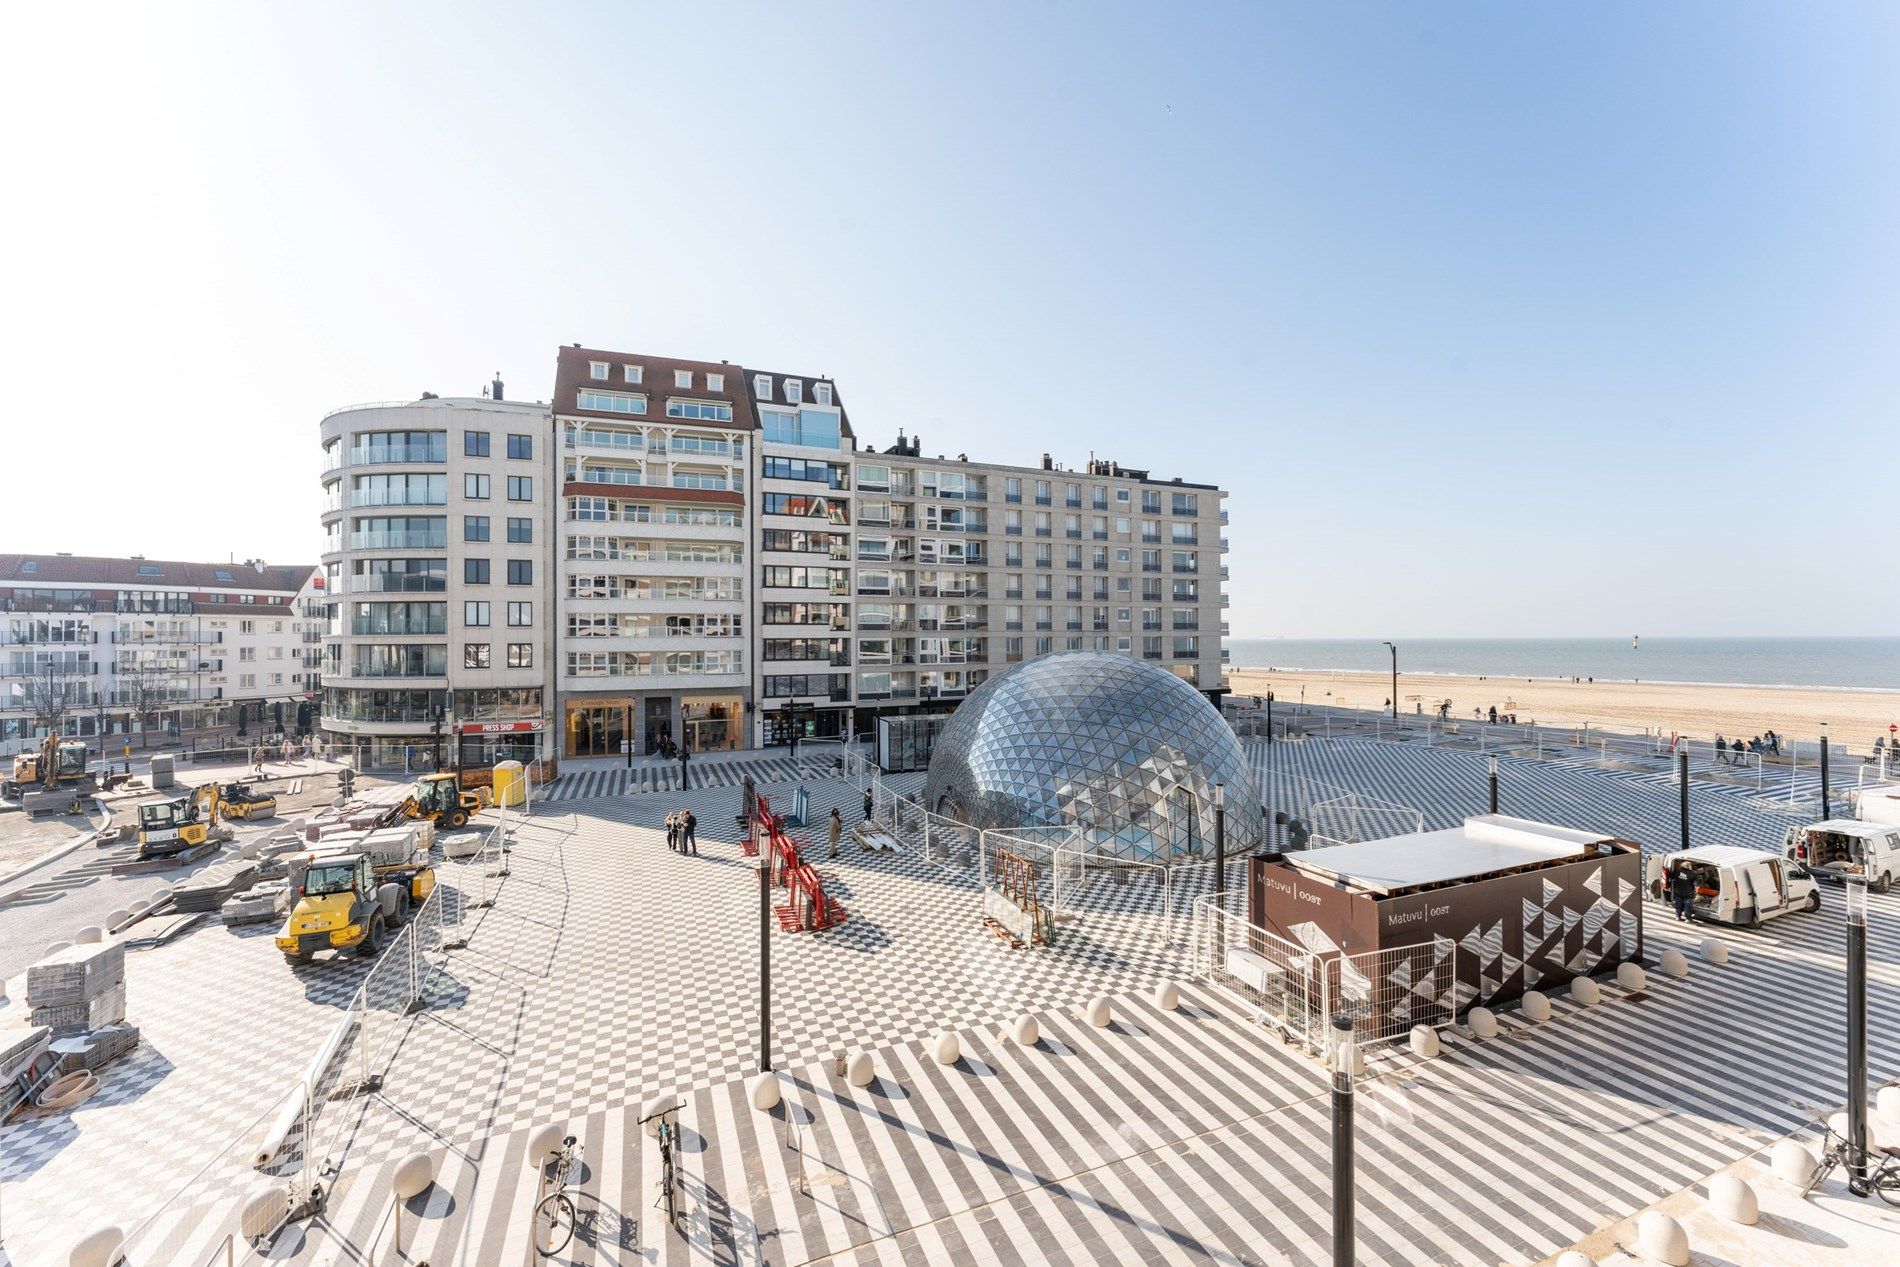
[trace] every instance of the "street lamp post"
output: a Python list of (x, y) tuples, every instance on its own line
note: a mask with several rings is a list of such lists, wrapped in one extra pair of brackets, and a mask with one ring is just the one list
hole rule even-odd
[(760, 815), (755, 812), (749, 827), (756, 849), (759, 877), (760, 955), (760, 1017), (759, 1072), (772, 1071), (771, 1050), (771, 1012), (770, 931), (772, 918), (771, 897), (771, 859), (769, 853), (770, 844), (761, 830)]
[(1847, 876), (1845, 894), (1847, 945), (1847, 1104), (1848, 1140), (1846, 1156), (1850, 1191), (1859, 1197), (1869, 1195), (1866, 1109), (1868, 1066), (1867, 967), (1867, 889), (1865, 876)]
[(1394, 643), (1388, 641), (1383, 644), (1388, 647), (1391, 653), (1391, 717), (1396, 723), (1398, 716), (1397, 706), (1398, 702), (1398, 680), (1397, 649)]
[(1274, 694), (1270, 689), (1265, 695), (1267, 732), (1266, 738), (1270, 745), (1273, 741), (1272, 708), (1274, 700)]
[(1355, 1260), (1355, 1190), (1353, 1125), (1354, 1069), (1356, 1058), (1352, 1019), (1342, 1014), (1333, 1017), (1332, 1093), (1332, 1267), (1353, 1267)]
[(1493, 815), (1499, 814), (1499, 771), (1497, 757), (1489, 757), (1488, 783), (1489, 787), (1489, 812)]
[(625, 766), (629, 771), (632, 767), (633, 745), (633, 712), (632, 707), (630, 703), (623, 706), (623, 733), (622, 746), (625, 759)]
[(1214, 787), (1215, 845), (1215, 887), (1216, 901), (1221, 909), (1225, 909), (1225, 790), (1223, 782), (1217, 782)]
[(1829, 758), (1829, 744), (1826, 722), (1821, 722), (1820, 746), (1821, 816), (1824, 821), (1830, 817)]

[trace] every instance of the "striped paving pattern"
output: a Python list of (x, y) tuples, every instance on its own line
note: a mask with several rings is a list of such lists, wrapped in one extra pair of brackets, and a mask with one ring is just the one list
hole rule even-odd
[[(751, 1110), (736, 1080), (685, 1097), (681, 1228), (670, 1233), (657, 1210), (658, 1160), (633, 1108), (576, 1115), (563, 1123), (583, 1140), (589, 1165), (577, 1190), (584, 1227), (560, 1262), (579, 1264), (1024, 1262), (1329, 1263), (1329, 1107), (1324, 1073), (1247, 1023), (1221, 996), (1190, 987), (1178, 1013), (1160, 1012), (1145, 995), (1119, 997), (1115, 1026), (1094, 1030), (1069, 1012), (1043, 1013), (1043, 1042), (1024, 1050), (986, 1026), (963, 1031), (963, 1060), (943, 1068), (914, 1043), (879, 1052), (879, 1081), (853, 1089), (825, 1061), (781, 1072), (787, 1101), (769, 1115)], [(1370, 1264), (1470, 1264), (1537, 1260), (1811, 1121), (1842, 1095), (1838, 1046), (1813, 1036), (1841, 1032), (1837, 922), (1788, 919), (1766, 934), (1718, 932), (1735, 957), (1727, 968), (1696, 963), (1688, 980), (1654, 979), (1641, 995), (1610, 987), (1595, 1009), (1558, 1001), (1554, 1020), (1537, 1028), (1508, 1017), (1502, 1037), (1482, 1044), (1453, 1035), (1437, 1062), (1388, 1050), (1375, 1058), (1358, 1105), (1360, 1261)], [(433, 1262), (524, 1262), (536, 1184), (522, 1130), (449, 1160), (441, 1191), (416, 1200), (422, 1231), (410, 1252)], [(1874, 1076), (1893, 1076), (1900, 1035), (1895, 899), (1878, 899)], [(345, 1243), (366, 1245), (388, 1210), (360, 1198), (334, 1228)], [(1651, 940), (1690, 948), (1702, 931), (1661, 924)]]
[[(631, 766), (582, 770), (561, 775), (552, 783), (534, 793), (537, 804), (681, 790), (680, 768), (677, 762), (657, 763), (644, 757)], [(740, 787), (749, 774), (757, 784), (833, 777), (833, 755), (801, 755), (796, 761), (788, 757), (763, 757), (689, 761), (689, 785), (695, 789), (711, 787)]]

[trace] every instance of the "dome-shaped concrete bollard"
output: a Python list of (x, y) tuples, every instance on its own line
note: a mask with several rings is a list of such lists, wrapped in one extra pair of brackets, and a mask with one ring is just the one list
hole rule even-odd
[(1797, 1187), (1805, 1185), (1818, 1164), (1815, 1153), (1809, 1147), (1793, 1139), (1783, 1139), (1774, 1145), (1771, 1154), (1771, 1169), (1776, 1178), (1782, 1182)]
[(171, 885), (161, 885), (148, 895), (148, 900), (151, 904), (156, 905), (170, 898), (172, 894)]
[(1520, 1013), (1529, 1021), (1540, 1024), (1549, 1020), (1553, 1012), (1552, 1005), (1547, 995), (1537, 990), (1526, 990), (1520, 999)]
[(124, 1239), (124, 1231), (114, 1224), (95, 1229), (74, 1243), (68, 1257), (69, 1267), (111, 1267), (119, 1258), (118, 1251)]
[(782, 1093), (781, 1083), (776, 1074), (769, 1072), (760, 1072), (746, 1080), (748, 1100), (754, 1109), (761, 1111), (769, 1111), (781, 1103)]
[(1618, 965), (1616, 976), (1618, 984), (1626, 990), (1634, 992), (1647, 989), (1647, 975), (1643, 968), (1635, 963), (1626, 961)]
[(1572, 1000), (1578, 1004), (1586, 1007), (1596, 1005), (1601, 999), (1601, 988), (1592, 977), (1580, 976), (1572, 979), (1569, 989)]
[(74, 944), (81, 945), (98, 944), (104, 941), (104, 929), (96, 924), (80, 928), (74, 935)]
[(1706, 962), (1714, 964), (1726, 964), (1729, 960), (1728, 949), (1725, 944), (1713, 938), (1707, 938), (1702, 941), (1698, 948), (1698, 954)]
[(72, 947), (74, 943), (70, 941), (58, 941), (48, 945), (43, 952), (43, 957), (50, 957)]
[(1098, 996), (1089, 1003), (1085, 1012), (1085, 1018), (1090, 1025), (1098, 1028), (1108, 1026), (1112, 1020), (1112, 1005), (1106, 996)]
[(956, 1032), (948, 1030), (938, 1032), (932, 1041), (931, 1052), (934, 1059), (940, 1064), (953, 1065), (961, 1058), (960, 1039)]
[(255, 838), (241, 845), (238, 853), (239, 859), (248, 860), (255, 859), (261, 851), (264, 841), (260, 838)]
[(642, 1117), (651, 1119), (644, 1124), (645, 1134), (650, 1138), (658, 1138), (658, 1124), (662, 1114), (671, 1120), (677, 1120), (677, 1113), (681, 1100), (677, 1093), (672, 1092), (651, 1096), (643, 1108)]
[(129, 909), (120, 908), (109, 912), (104, 922), (104, 927), (111, 929), (118, 927), (130, 918), (132, 913)]
[(1883, 1087), (1876, 1093), (1874, 1105), (1875, 1116), (1885, 1122), (1900, 1125), (1900, 1086)]
[(129, 913), (133, 915), (141, 915), (151, 909), (151, 902), (144, 900), (140, 900), (132, 903), (129, 909)]
[(1039, 1022), (1032, 1016), (1021, 1016), (1012, 1023), (1010, 1035), (1014, 1042), (1022, 1046), (1035, 1046), (1039, 1040), (1040, 1034)]
[(266, 1185), (254, 1189), (239, 1208), (239, 1229), (242, 1237), (253, 1240), (270, 1234), (289, 1211), (285, 1191), (282, 1187)]
[(1498, 1023), (1495, 1015), (1489, 1008), (1478, 1006), (1470, 1009), (1466, 1015), (1466, 1025), (1473, 1037), (1482, 1040), (1494, 1039), (1498, 1032)]
[(426, 1191), (434, 1182), (435, 1168), (434, 1160), (428, 1153), (416, 1153), (404, 1158), (396, 1167), (391, 1177), (390, 1184), (392, 1191), (398, 1200), (406, 1201)]
[(560, 1150), (562, 1142), (568, 1131), (562, 1123), (546, 1123), (536, 1129), (530, 1137), (526, 1155), (526, 1164), (531, 1168), (538, 1168), (547, 1164)]
[(1412, 1027), (1409, 1037), (1409, 1045), (1413, 1054), (1423, 1059), (1436, 1058), (1440, 1053), (1440, 1041), (1436, 1030), (1429, 1025), (1419, 1024)]
[(1722, 1174), (1713, 1178), (1709, 1185), (1709, 1207), (1719, 1217), (1731, 1223), (1754, 1225), (1760, 1220), (1759, 1202), (1753, 1188), (1734, 1174)]
[(875, 1060), (869, 1051), (860, 1050), (853, 1053), (847, 1061), (846, 1070), (846, 1078), (850, 1085), (861, 1088), (869, 1086), (877, 1075)]
[(1556, 1267), (1598, 1267), (1596, 1260), (1589, 1255), (1580, 1251), (1573, 1250), (1564, 1252), (1556, 1261)]
[(1661, 951), (1658, 961), (1659, 969), (1666, 975), (1673, 978), (1683, 978), (1689, 976), (1689, 963), (1687, 957), (1679, 950), (1672, 948)]
[(1162, 1011), (1175, 1011), (1180, 1005), (1180, 990), (1177, 983), (1171, 980), (1159, 983), (1154, 989), (1152, 997), (1155, 1006)]
[(1691, 1262), (1687, 1235), (1679, 1222), (1671, 1216), (1658, 1210), (1649, 1210), (1640, 1215), (1637, 1221), (1637, 1249), (1643, 1256), (1669, 1267), (1688, 1267)]

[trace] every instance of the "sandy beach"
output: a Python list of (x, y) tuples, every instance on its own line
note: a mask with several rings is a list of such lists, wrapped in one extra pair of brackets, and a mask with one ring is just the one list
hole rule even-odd
[[(1653, 729), (1708, 740), (1716, 734), (1748, 740), (1771, 728), (1786, 739), (1815, 741), (1826, 721), (1830, 741), (1858, 754), (1869, 751), (1876, 735), (1889, 734), (1889, 725), (1900, 724), (1900, 693), (1828, 690), (1811, 688), (1612, 682), (1580, 683), (1543, 679), (1442, 676), (1400, 673), (1400, 712), (1411, 715), (1449, 698), (1453, 719), (1471, 719), (1475, 707), (1516, 713), (1520, 722), (1559, 726), (1582, 725), (1635, 732)], [(1278, 701), (1299, 701), (1304, 687), (1306, 702), (1373, 710), (1384, 708), (1391, 692), (1390, 675), (1364, 672), (1231, 669), (1225, 679), (1236, 695), (1260, 695), (1272, 689)]]

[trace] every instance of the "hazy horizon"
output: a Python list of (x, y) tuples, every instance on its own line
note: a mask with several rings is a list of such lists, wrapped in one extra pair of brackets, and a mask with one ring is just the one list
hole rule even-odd
[(1900, 241), (1900, 78), (1890, 73), (1900, 9), (1869, 3), (1774, 8), (1699, 1), (1667, 6), (966, 6), (560, 6), (14, 6), (0, 20), (17, 58), (0, 96), (15, 121), (13, 249), (0, 350), (14, 370), (1, 472), (0, 549), (315, 563), (320, 548), (318, 420), (352, 401), (476, 394), (498, 370), (516, 399), (548, 398), (557, 347), (567, 342), (832, 375), (864, 445), (921, 433), (925, 452), (1080, 468), (1091, 455), (1230, 488), (1233, 637), (1340, 637), (1397, 624), (1412, 637), (1746, 636), (1867, 635), (1900, 626), (1900, 587), (1856, 581), (1872, 532), (1890, 534), (1900, 460)]

